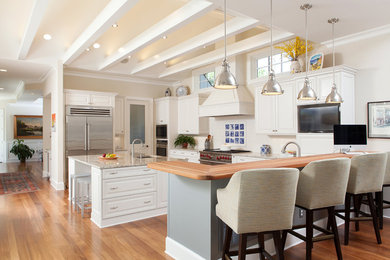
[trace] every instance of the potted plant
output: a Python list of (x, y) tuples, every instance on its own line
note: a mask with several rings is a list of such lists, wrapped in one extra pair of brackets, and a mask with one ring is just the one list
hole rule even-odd
[[(299, 37), (294, 38), (296, 39), (283, 43), (283, 45), (281, 46), (276, 46), (274, 47), (281, 50), (286, 53), (285, 54), (291, 61), (291, 73), (297, 73), (302, 72), (302, 67), (298, 61), (298, 57), (303, 54), (305, 54), (306, 47), (305, 40), (304, 40)], [(308, 52), (312, 50), (313, 46), (309, 43), (308, 42), (307, 50)]]
[(196, 145), (196, 141), (195, 141), (194, 137), (190, 136), (186, 136), (186, 135), (181, 134), (179, 135), (178, 135), (174, 142), (175, 147), (182, 145), (182, 148), (186, 149), (188, 146), (189, 144), (192, 148), (193, 147)]
[(23, 163), (34, 155), (35, 151), (28, 146), (29, 145), (24, 144), (24, 140), (20, 139), (17, 139), (13, 141), (13, 144), (11, 149), (10, 152), (11, 153), (18, 157), (19, 161)]

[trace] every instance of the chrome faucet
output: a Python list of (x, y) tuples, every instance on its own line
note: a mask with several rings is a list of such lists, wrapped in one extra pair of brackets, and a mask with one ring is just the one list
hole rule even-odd
[(301, 157), (301, 148), (299, 144), (295, 142), (291, 141), (287, 143), (283, 146), (283, 147), (281, 151), (282, 153), (286, 153), (286, 149), (289, 144), (295, 144), (297, 148), (297, 152), (296, 156), (299, 157)]
[[(140, 139), (134, 139), (132, 143), (132, 159), (134, 159), (134, 145), (138, 140), (143, 146), (143, 141)], [(141, 152), (140, 154), (140, 159), (141, 157)]]

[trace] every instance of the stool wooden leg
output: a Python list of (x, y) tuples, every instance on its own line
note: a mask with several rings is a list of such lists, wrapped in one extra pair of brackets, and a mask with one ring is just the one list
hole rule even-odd
[(344, 241), (344, 245), (348, 245), (349, 241), (349, 231), (350, 219), (351, 195), (352, 194), (348, 193), (346, 194), (345, 205), (345, 220)]
[(306, 260), (311, 260), (311, 256), (313, 245), (313, 211), (311, 210), (306, 210)]
[(370, 209), (373, 222), (375, 232), (378, 245), (382, 243), (380, 234), (379, 229), (378, 220), (376, 212), (376, 208), (375, 207), (372, 193), (367, 193), (368, 200)]
[(377, 192), (375, 193), (375, 197), (377, 209), (377, 215), (379, 219), (379, 228), (382, 229), (383, 229), (383, 188), (381, 192)]
[(247, 237), (247, 234), (240, 234), (239, 237), (239, 247), (238, 260), (245, 260), (246, 256)]
[(276, 256), (278, 260), (284, 260), (284, 249), (282, 245), (282, 243), (281, 236), (279, 231), (274, 231), (273, 233), (272, 231), (274, 243), (275, 246)]
[(329, 209), (328, 207), (328, 221), (330, 222), (334, 236), (334, 242), (336, 250), (338, 260), (342, 260), (342, 254), (341, 249), (338, 232), (336, 219), (335, 216), (335, 209), (334, 207), (330, 207)]
[(283, 230), (282, 233), (282, 247), (284, 251), (285, 246), (288, 233), (288, 231), (287, 230)]
[(232, 229), (227, 225), (226, 224), (225, 236), (224, 240), (222, 256), (222, 260), (226, 259), (225, 258), (225, 255), (229, 256), (229, 251), (232, 235)]
[[(354, 204), (354, 215), (356, 218), (359, 217), (359, 213), (361, 204), (360, 203), (359, 201), (362, 196), (358, 195), (354, 195), (356, 196), (353, 196)], [(355, 221), (355, 231), (359, 231), (359, 221)]]
[(263, 254), (260, 252), (263, 250), (265, 250), (264, 238), (264, 234), (262, 233), (258, 233), (258, 242), (260, 250), (259, 251), (259, 259), (261, 260), (265, 260), (265, 258)]

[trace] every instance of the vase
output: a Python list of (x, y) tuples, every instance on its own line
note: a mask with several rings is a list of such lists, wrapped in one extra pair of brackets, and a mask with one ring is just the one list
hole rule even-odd
[(294, 60), (292, 62), (291, 60), (290, 71), (292, 73), (298, 73), (302, 72), (302, 68), (299, 62), (300, 61)]
[(188, 143), (183, 143), (182, 146), (183, 149), (187, 149), (188, 145)]

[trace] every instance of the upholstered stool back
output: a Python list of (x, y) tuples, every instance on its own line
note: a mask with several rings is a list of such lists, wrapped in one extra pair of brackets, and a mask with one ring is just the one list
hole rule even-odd
[(358, 194), (382, 191), (384, 180), (385, 173), (387, 165), (387, 153), (373, 153), (371, 154), (359, 155), (352, 158), (351, 163), (350, 177), (348, 183), (347, 192), (353, 194)]
[(307, 209), (316, 209), (340, 205), (344, 204), (345, 196), (349, 176), (351, 160), (347, 158), (338, 158), (334, 159), (330, 159), (315, 161), (308, 164), (300, 173), (297, 191), (297, 197), (296, 204)]
[(238, 234), (249, 233), (258, 233), (262, 232), (287, 229), (291, 228), (292, 224), (296, 195), (296, 190), (298, 181), (299, 169), (294, 169), (276, 168), (274, 169), (257, 169), (241, 171), (234, 174), (225, 188), (217, 190), (217, 195), (218, 203), (216, 207), (216, 213), (219, 218)]
[(390, 185), (390, 152), (387, 152), (387, 164), (385, 173), (384, 182), (383, 184), (386, 185)]

